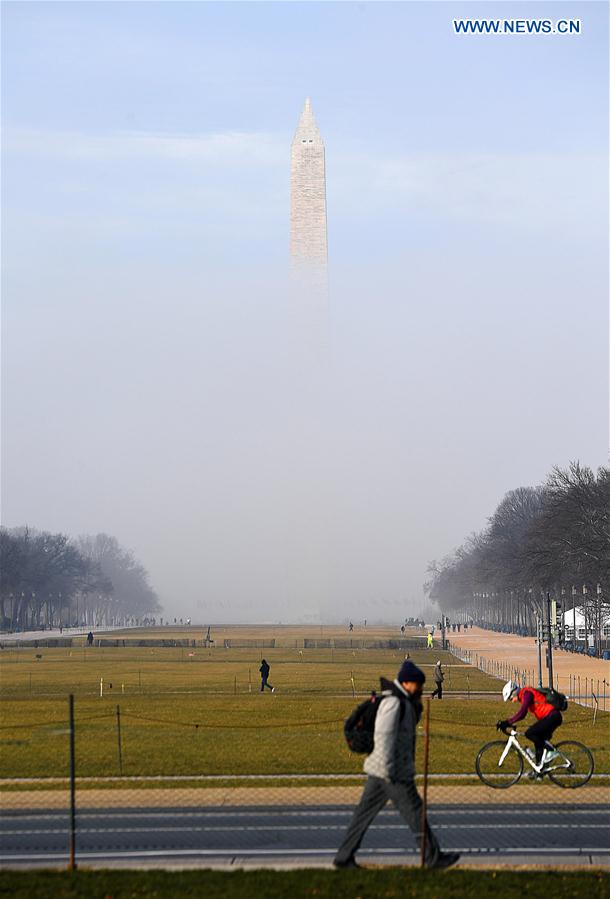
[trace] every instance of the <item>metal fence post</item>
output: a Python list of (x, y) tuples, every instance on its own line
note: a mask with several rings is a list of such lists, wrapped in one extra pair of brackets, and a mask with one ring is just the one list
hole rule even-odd
[(421, 853), (420, 864), (423, 869), (425, 867), (425, 863), (427, 844), (427, 791), (428, 785), (429, 751), (430, 719), (430, 697), (425, 699), (424, 722), (424, 754), (423, 777), (423, 789), (421, 817)]
[(73, 871), (76, 867), (75, 855), (76, 851), (75, 784), (75, 736), (74, 713), (74, 694), (69, 694), (69, 744), (70, 766), (70, 831), (69, 854), (69, 870)]
[(120, 775), (123, 776), (122, 749), (121, 729), (120, 714), (120, 707), (117, 703), (116, 709), (117, 723), (118, 754), (119, 770)]

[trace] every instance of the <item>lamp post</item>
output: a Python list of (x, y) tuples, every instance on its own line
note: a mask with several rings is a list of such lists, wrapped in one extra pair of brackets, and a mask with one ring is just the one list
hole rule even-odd
[(547, 592), (546, 597), (546, 612), (548, 631), (548, 651), (547, 658), (549, 687), (553, 690), (553, 667), (552, 650), (551, 613), (551, 603), (550, 592)]
[(585, 649), (587, 656), (589, 653), (590, 644), (589, 637), (589, 613), (587, 597), (588, 595), (588, 589), (585, 583), (582, 587), (583, 599), (584, 614), (585, 634)]
[(538, 687), (542, 689), (542, 661), (541, 657), (542, 637), (542, 623), (539, 615), (537, 613), (536, 618), (536, 626), (537, 662)]
[(576, 596), (577, 592), (576, 587), (572, 584), (571, 591), (572, 602), (573, 618), (573, 637), (574, 649), (576, 649), (576, 645), (578, 641), (578, 631), (576, 621), (576, 615), (577, 611), (576, 604)]

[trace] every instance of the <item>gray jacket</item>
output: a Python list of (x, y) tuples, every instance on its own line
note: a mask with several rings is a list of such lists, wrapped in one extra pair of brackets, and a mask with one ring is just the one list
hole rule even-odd
[[(405, 782), (413, 779), (415, 772), (415, 741), (417, 722), (416, 710), (408, 692), (404, 690), (400, 683), (396, 680), (392, 684), (382, 680), (382, 686), (396, 687), (405, 697), (405, 701), (384, 689), (375, 721), (374, 738), (374, 749), (364, 762), (364, 770), (366, 774), (395, 782)], [(401, 721), (399, 708), (403, 704), (404, 712)]]

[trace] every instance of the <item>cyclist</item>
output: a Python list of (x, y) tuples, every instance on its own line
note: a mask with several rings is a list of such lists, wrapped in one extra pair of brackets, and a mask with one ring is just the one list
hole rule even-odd
[[(521, 702), (521, 706), (517, 713), (508, 719), (497, 722), (498, 729), (504, 730), (525, 718), (529, 710), (538, 721), (525, 731), (525, 737), (532, 741), (535, 747), (535, 760), (537, 765), (541, 764), (546, 742), (550, 740), (554, 732), (562, 723), (562, 715), (554, 706), (549, 703), (545, 694), (531, 686), (520, 687), (514, 681), (508, 681), (504, 686), (502, 692), (504, 701)], [(557, 755), (556, 751), (547, 749), (545, 762), (549, 761)], [(537, 773), (533, 772), (530, 776), (535, 777)]]

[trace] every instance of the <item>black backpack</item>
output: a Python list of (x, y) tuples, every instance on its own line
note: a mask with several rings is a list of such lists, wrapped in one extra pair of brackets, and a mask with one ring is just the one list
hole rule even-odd
[(568, 701), (566, 696), (562, 693), (551, 688), (539, 688), (539, 690), (545, 697), (548, 703), (551, 705), (557, 710), (562, 712), (567, 710), (568, 706)]
[[(384, 696), (379, 696), (372, 690), (371, 696), (357, 707), (344, 722), (344, 733), (347, 744), (350, 750), (355, 753), (370, 754), (374, 748), (374, 732), (376, 716), (381, 702)], [(404, 701), (400, 701), (400, 722), (404, 716)]]

